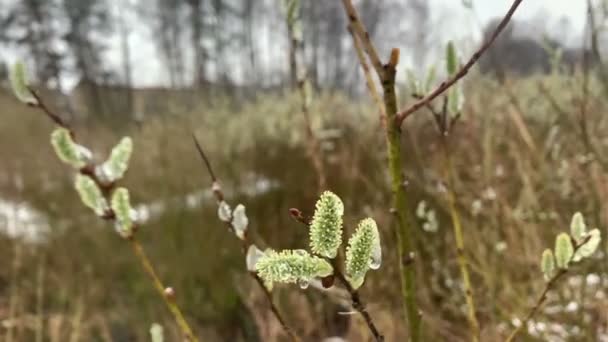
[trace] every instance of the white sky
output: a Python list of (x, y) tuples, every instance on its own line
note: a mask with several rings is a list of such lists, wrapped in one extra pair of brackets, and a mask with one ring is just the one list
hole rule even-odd
[[(542, 27), (538, 27), (539, 31), (545, 32), (552, 34), (551, 38), (557, 39), (570, 45), (579, 45), (581, 36), (585, 23), (586, 0), (524, 0), (515, 14), (515, 20), (533, 20)], [(480, 38), (479, 24), (484, 25), (488, 20), (505, 15), (513, 0), (473, 0), (474, 14), (462, 7), (462, 0), (429, 0), (434, 8), (433, 13), (439, 13), (441, 27), (436, 28), (449, 39), (469, 41), (463, 50), (471, 50)], [(163, 68), (149, 31), (145, 25), (138, 25), (133, 18), (127, 18), (134, 28), (130, 37), (130, 43), (132, 51), (131, 61), (133, 68), (133, 76), (135, 84), (139, 86), (146, 86), (162, 84), (167, 84), (167, 75)], [(109, 50), (106, 55), (106, 62), (118, 70), (121, 65), (120, 42), (117, 36), (109, 39)], [(0, 49), (0, 59), (7, 60), (11, 65), (20, 53), (6, 49)], [(567, 19), (570, 25), (564, 25), (563, 19)], [(0, 0), (0, 5), (7, 2), (12, 0)], [(134, 1), (132, 0), (110, 0), (114, 1)], [(324, 1), (322, 0), (305, 0), (309, 1)], [(247, 1), (260, 1), (258, 0), (243, 0)]]

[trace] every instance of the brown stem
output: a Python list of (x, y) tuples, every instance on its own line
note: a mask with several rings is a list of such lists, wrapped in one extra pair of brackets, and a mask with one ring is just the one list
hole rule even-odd
[[(272, 295), (262, 280), (255, 272), (248, 272), (251, 277), (255, 279), (257, 283), (264, 293), (270, 305), (271, 310), (277, 320), (281, 325), (283, 329), (288, 335), (292, 341), (300, 341), (299, 337), (296, 334), (288, 325), (273, 301)], [(199, 155), (204, 162), (206, 168), (213, 182), (213, 192), (219, 205), (224, 199), (224, 195), (221, 187), (216, 177), (210, 162), (198, 140), (194, 134), (192, 134), (193, 140)], [(248, 234), (246, 233), (243, 242), (243, 247), (242, 251), (245, 255), (252, 244)], [(230, 231), (234, 233), (235, 229), (231, 221), (226, 223)]]
[(367, 309), (365, 304), (362, 300), (357, 290), (353, 288), (344, 275), (340, 270), (334, 258), (332, 262), (334, 269), (334, 275), (340, 282), (348, 292), (350, 295), (353, 308), (361, 314), (365, 321), (371, 333), (376, 341), (380, 342), (384, 341), (384, 336), (380, 333)]
[(396, 126), (400, 126), (406, 117), (415, 112), (433, 100), (447, 90), (465, 76), (482, 55), (488, 50), (495, 40), (507, 25), (518, 7), (521, 4), (522, 0), (514, 0), (510, 8), (488, 40), (485, 41), (478, 50), (474, 52), (470, 59), (452, 76), (440, 84), (430, 93), (404, 110), (398, 113), (395, 117)]
[(386, 114), (385, 110), (384, 105), (376, 87), (362, 47), (358, 36), (354, 34), (352, 25), (348, 25), (348, 30), (353, 40), (353, 43), (357, 56), (365, 77), (368, 90), (374, 102), (379, 110), (382, 124), (386, 129)]

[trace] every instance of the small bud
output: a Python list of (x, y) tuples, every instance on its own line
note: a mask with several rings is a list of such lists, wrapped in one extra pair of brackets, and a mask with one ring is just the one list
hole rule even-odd
[(574, 249), (569, 235), (565, 233), (560, 233), (556, 238), (554, 254), (555, 254), (555, 259), (557, 267), (564, 269), (568, 269), (568, 265), (571, 260), (574, 253)]
[(331, 192), (325, 191), (320, 197), (316, 204), (316, 209), (310, 227), (310, 245), (313, 253), (329, 258), (335, 258), (337, 254), (338, 249), (342, 242), (342, 218), (344, 211), (344, 207), (340, 198)]
[(577, 250), (573, 258), (573, 261), (577, 262), (583, 259), (592, 256), (598, 248), (601, 241), (601, 235), (599, 229), (594, 229), (589, 231), (582, 240), (587, 239)]
[(546, 249), (542, 254), (541, 265), (541, 270), (544, 274), (545, 280), (549, 280), (553, 277), (555, 269), (555, 261), (553, 253), (550, 249)]
[(245, 236), (248, 226), (249, 221), (246, 215), (245, 208), (242, 204), (238, 204), (234, 210), (233, 213), (232, 225), (235, 233), (239, 239), (244, 240)]
[(111, 206), (116, 218), (116, 230), (121, 236), (125, 238), (129, 238), (133, 233), (133, 213), (135, 212), (132, 208), (130, 202), (129, 193), (126, 188), (118, 188), (113, 192), (111, 202)]
[(454, 45), (452, 41), (449, 41), (446, 47), (446, 68), (447, 74), (451, 76), (455, 74), (457, 70), (458, 59)]
[(256, 271), (256, 267), (255, 267), (258, 261), (264, 254), (257, 246), (252, 244), (253, 245), (250, 245), (247, 251), (246, 258), (246, 266), (248, 271), (250, 272), (254, 272)]
[(175, 299), (175, 290), (171, 287), (167, 287), (164, 289), (164, 293), (165, 297), (172, 300)]
[(153, 342), (164, 342), (164, 336), (163, 329), (162, 325), (161, 325), (157, 323), (153, 323), (151, 326), (150, 330), (151, 340)]
[(113, 182), (122, 178), (127, 170), (132, 152), (133, 144), (130, 137), (124, 137), (112, 150), (109, 157), (96, 171), (99, 177), (105, 181), (109, 182)]
[(381, 250), (378, 229), (375, 221), (368, 217), (360, 222), (355, 232), (349, 240), (346, 255), (346, 275), (354, 288), (358, 288), (362, 284), (366, 273), (370, 268), (375, 269), (379, 268), (381, 261)]
[(300, 250), (294, 251), (290, 250), (286, 250), (279, 252), (268, 250), (264, 254), (255, 264), (255, 268), (259, 276), (264, 280), (266, 284), (271, 284), (275, 282), (286, 283), (296, 283), (300, 282), (301, 286), (305, 282), (309, 282), (312, 278), (325, 277), (333, 273), (333, 268), (328, 262), (321, 258), (309, 255), (305, 250)]
[(219, 204), (218, 209), (218, 216), (221, 221), (227, 222), (231, 222), (232, 215), (232, 211), (230, 207), (225, 201), (221, 201)]
[(37, 101), (28, 88), (29, 84), (28, 85), (27, 73), (25, 65), (23, 62), (16, 62), (13, 66), (10, 77), (11, 85), (14, 93), (17, 98), (22, 102), (28, 104), (37, 104)]
[(75, 182), (75, 187), (80, 196), (82, 201), (84, 205), (90, 208), (99, 216), (103, 216), (108, 209), (108, 205), (106, 200), (103, 196), (101, 191), (95, 182), (88, 176), (77, 174)]
[(83, 146), (76, 144), (73, 140), (69, 131), (64, 128), (56, 128), (51, 135), (51, 143), (59, 159), (76, 169), (80, 169), (90, 163), (92, 156), (91, 152)]
[(573, 215), (570, 226), (571, 231), (571, 235), (578, 244), (582, 241), (586, 234), (586, 225), (584, 221), (583, 215), (579, 212), (577, 212)]

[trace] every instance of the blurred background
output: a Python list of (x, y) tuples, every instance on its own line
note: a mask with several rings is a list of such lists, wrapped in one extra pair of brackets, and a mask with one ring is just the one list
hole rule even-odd
[[(4, 341), (148, 341), (150, 325), (161, 323), (167, 341), (179, 341), (179, 331), (128, 247), (109, 226), (83, 207), (73, 187), (73, 173), (55, 157), (48, 139), (53, 126), (43, 114), (16, 101), (10, 90), (7, 71), (18, 58), (27, 64), (34, 86), (49, 105), (74, 127), (81, 142), (94, 151), (96, 160), (104, 160), (112, 146), (125, 134), (134, 138), (134, 156), (124, 182), (145, 221), (138, 234), (164, 281), (177, 290), (177, 301), (203, 341), (287, 341), (259, 288), (247, 274), (239, 243), (218, 219), (210, 189), (211, 181), (191, 141), (192, 131), (200, 138), (231, 203), (245, 203), (255, 238), (277, 249), (307, 247), (308, 231), (289, 217), (288, 208), (296, 207), (311, 215), (318, 194), (316, 170), (307, 153), (307, 131), (290, 61), (290, 44), (282, 0), (0, 0), (0, 338)], [(465, 99), (462, 116), (449, 137), (456, 171), (454, 189), (463, 223), (483, 341), (502, 341), (534, 302), (544, 284), (538, 265), (542, 250), (552, 245), (556, 233), (567, 230), (573, 212), (582, 211), (590, 227), (598, 227), (608, 236), (608, 121), (607, 117), (608, 67), (604, 62), (607, 41), (608, 5), (607, 1), (524, 1), (508, 28), (462, 83)], [(399, 298), (399, 279), (392, 226), (384, 133), (375, 107), (369, 99), (340, 1), (302, 1), (303, 59), (312, 85), (311, 126), (320, 144), (327, 185), (345, 201), (347, 231), (365, 216), (375, 217), (381, 231), (385, 259), (381, 270), (369, 273), (361, 293), (387, 341), (405, 341), (407, 334)], [(468, 338), (463, 292), (455, 257), (454, 240), (442, 182), (442, 158), (437, 130), (430, 112), (423, 109), (405, 121), (402, 145), (411, 209), (417, 218), (415, 237), (420, 301), (427, 340), (462, 341)], [(436, 85), (445, 77), (443, 50), (451, 39), (464, 61), (493, 30), (512, 2), (504, 0), (361, 0), (355, 2), (384, 59), (392, 47), (402, 48), (398, 76), (401, 106), (413, 102), (413, 79), (425, 79), (434, 64), (437, 70)], [(607, 252), (605, 242), (595, 259), (577, 266), (520, 336), (524, 341), (608, 341)], [(369, 334), (363, 320), (338, 298), (310, 287), (280, 286), (273, 291), (274, 300), (289, 323), (306, 342), (338, 337), (351, 341), (369, 341)]]

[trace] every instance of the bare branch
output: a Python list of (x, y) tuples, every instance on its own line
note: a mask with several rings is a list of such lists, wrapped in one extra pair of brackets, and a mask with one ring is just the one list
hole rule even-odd
[(370, 58), (371, 62), (377, 73), (381, 78), (384, 73), (383, 64), (381, 61), (377, 51), (370, 38), (369, 34), (366, 29), (358, 15), (357, 11), (350, 0), (342, 0), (343, 4), (349, 20), (349, 26), (353, 29), (354, 33), (358, 36), (362, 44), (364, 49)]
[(397, 126), (401, 125), (405, 118), (418, 110), (446, 91), (464, 77), (479, 59), (490, 47), (498, 36), (508, 24), (519, 5), (521, 4), (522, 0), (514, 0), (509, 10), (505, 16), (501, 21), (488, 40), (485, 41), (482, 45), (471, 57), (468, 62), (461, 67), (453, 76), (440, 84), (437, 88), (420, 100), (416, 102), (406, 109), (398, 113), (395, 118), (395, 122)]

